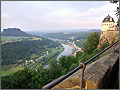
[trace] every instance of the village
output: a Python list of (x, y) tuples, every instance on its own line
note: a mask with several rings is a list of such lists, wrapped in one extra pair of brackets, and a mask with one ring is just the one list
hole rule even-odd
[(49, 55), (49, 52), (47, 50), (46, 53), (38, 58), (34, 60), (26, 60), (20, 59), (17, 64), (20, 66), (24, 66), (28, 67), (29, 64), (33, 64), (39, 61), (43, 58)]

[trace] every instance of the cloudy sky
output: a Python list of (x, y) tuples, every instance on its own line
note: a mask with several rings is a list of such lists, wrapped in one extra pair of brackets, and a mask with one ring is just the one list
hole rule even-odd
[(55, 30), (74, 29), (101, 29), (101, 23), (102, 21), (108, 14), (113, 17), (116, 22), (117, 20), (117, 19), (114, 12), (116, 9), (117, 5), (115, 4), (110, 3), (110, 1), (1, 1), (1, 29), (8, 28), (19, 28), (24, 31), (39, 30), (45, 30), (43, 31), (51, 30)]

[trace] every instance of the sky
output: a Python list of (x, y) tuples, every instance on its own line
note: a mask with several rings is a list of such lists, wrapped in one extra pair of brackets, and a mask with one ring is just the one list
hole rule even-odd
[(114, 19), (116, 23), (117, 19), (115, 15), (115, 11), (117, 6), (118, 5), (110, 3), (110, 1), (1, 1), (1, 28), (2, 30), (8, 28), (19, 28), (24, 31), (31, 31), (35, 30), (44, 31), (54, 30), (55, 31), (59, 30), (76, 29), (101, 29), (101, 24), (104, 18), (109, 14), (110, 16), (114, 18)]

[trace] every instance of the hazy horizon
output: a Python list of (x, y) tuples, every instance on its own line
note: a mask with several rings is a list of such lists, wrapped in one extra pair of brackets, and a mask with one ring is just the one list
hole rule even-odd
[(38, 30), (39, 31), (46, 31), (44, 32), (51, 31), (67, 30), (74, 29), (101, 29), (101, 24), (103, 20), (108, 14), (114, 18), (114, 19), (116, 23), (117, 19), (115, 15), (115, 11), (117, 6), (118, 5), (110, 3), (110, 1), (56, 1), (58, 2), (54, 1), (1, 1), (1, 30), (8, 28), (19, 28), (23, 31), (34, 31)]
[[(41, 33), (70, 33), (83, 31), (96, 30), (102, 30), (100, 29), (96, 29), (98, 28), (93, 29), (95, 28), (91, 29), (72, 29), (58, 30), (22, 30), (21, 28), (17, 28), (20, 29), (20, 30), (25, 32), (29, 33), (27, 32), (38, 33), (36, 32)], [(3, 32), (3, 30), (0, 31)], [(7, 29), (9, 28), (4, 28)]]

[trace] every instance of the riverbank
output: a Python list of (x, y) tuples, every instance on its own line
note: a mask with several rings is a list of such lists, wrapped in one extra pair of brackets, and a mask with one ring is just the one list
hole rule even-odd
[(45, 69), (48, 65), (49, 64), (48, 61), (53, 58), (57, 58), (58, 55), (64, 51), (64, 48), (62, 46), (61, 48), (56, 50), (52, 50), (51, 49), (52, 53), (45, 57), (40, 60), (40, 62), (38, 62), (38, 64), (33, 68), (37, 68), (38, 65), (40, 65), (44, 66)]
[(71, 54), (72, 54), (72, 50), (73, 48), (71, 46), (63, 44), (60, 44), (64, 47), (64, 51), (59, 55), (58, 56), (56, 59), (59, 60), (59, 58), (63, 56), (67, 56)]
[(84, 51), (73, 42), (69, 42), (69, 44), (73, 49), (72, 55), (76, 56), (77, 52), (80, 52), (78, 51), (82, 52)]
[[(60, 44), (63, 46), (64, 50), (63, 52), (58, 55), (56, 59), (59, 60), (59, 58), (63, 56), (67, 56), (72, 54), (72, 49), (74, 49), (70, 46), (65, 44)], [(49, 67), (49, 64), (46, 64), (44, 67), (44, 69)]]

